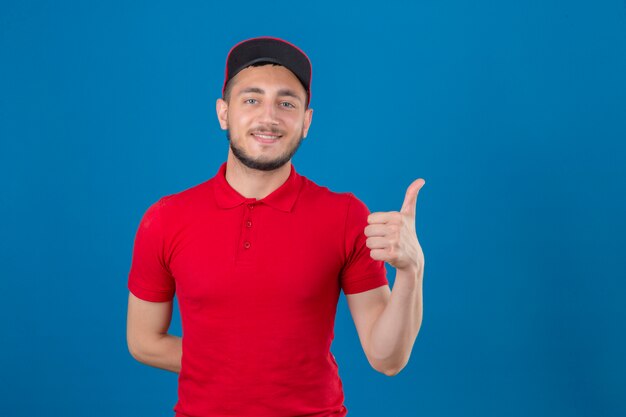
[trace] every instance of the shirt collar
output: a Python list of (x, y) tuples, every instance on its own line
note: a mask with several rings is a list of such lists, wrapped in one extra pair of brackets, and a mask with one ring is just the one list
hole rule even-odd
[(274, 191), (262, 199), (258, 200), (254, 198), (247, 198), (238, 193), (228, 182), (225, 177), (227, 164), (225, 161), (220, 167), (214, 179), (214, 184), (213, 188), (216, 201), (218, 206), (223, 209), (233, 208), (242, 204), (252, 202), (256, 204), (263, 203), (276, 209), (287, 212), (291, 211), (298, 197), (302, 182), (302, 178), (295, 170), (292, 163), (290, 174), (286, 181)]

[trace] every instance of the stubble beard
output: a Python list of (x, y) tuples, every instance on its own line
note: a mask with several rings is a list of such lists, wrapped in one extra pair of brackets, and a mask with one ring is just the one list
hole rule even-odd
[(283, 154), (273, 160), (264, 160), (254, 159), (246, 154), (244, 150), (236, 146), (231, 139), (230, 130), (227, 130), (226, 135), (230, 145), (233, 155), (245, 166), (251, 169), (263, 171), (273, 171), (283, 166), (294, 156), (301, 144), (304, 138), (302, 134), (295, 144)]

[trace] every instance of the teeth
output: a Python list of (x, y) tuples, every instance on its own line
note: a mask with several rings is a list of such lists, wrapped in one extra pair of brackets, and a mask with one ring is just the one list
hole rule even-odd
[(276, 139), (279, 137), (277, 136), (263, 135), (259, 134), (255, 134), (255, 136), (265, 139)]

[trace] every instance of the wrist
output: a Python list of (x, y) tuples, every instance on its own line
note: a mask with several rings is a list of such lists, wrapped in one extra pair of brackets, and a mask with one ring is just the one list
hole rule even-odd
[(419, 269), (416, 267), (407, 267), (409, 268), (396, 269), (396, 275), (394, 285), (394, 287), (399, 285), (409, 290), (413, 290), (421, 287), (423, 280), (423, 270)]

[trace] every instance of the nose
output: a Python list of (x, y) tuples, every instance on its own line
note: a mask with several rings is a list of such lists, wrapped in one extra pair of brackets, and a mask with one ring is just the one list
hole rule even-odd
[(262, 106), (262, 113), (259, 121), (263, 123), (275, 125), (279, 124), (277, 116), (277, 112), (274, 103), (270, 100), (266, 100)]

